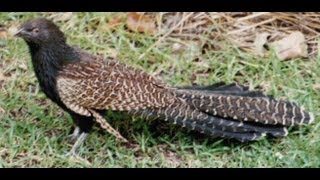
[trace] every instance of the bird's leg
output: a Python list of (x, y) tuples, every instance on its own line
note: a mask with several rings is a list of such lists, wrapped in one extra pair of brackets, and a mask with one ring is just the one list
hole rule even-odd
[(101, 116), (98, 112), (91, 110), (90, 111), (102, 128), (108, 130), (106, 131), (113, 135), (119, 140), (123, 142), (128, 143), (128, 140), (126, 139), (117, 131)]
[(78, 157), (77, 156), (76, 151), (84, 142), (88, 135), (88, 133), (82, 132), (79, 137), (78, 137), (76, 141), (72, 147), (72, 148), (68, 154), (69, 155)]
[(68, 136), (70, 138), (71, 142), (73, 142), (77, 140), (81, 133), (80, 132), (80, 128), (77, 126), (76, 126), (73, 132), (73, 133)]
[(90, 117), (82, 116), (71, 111), (72, 112), (69, 112), (72, 118), (74, 123), (75, 123), (75, 130), (74, 128), (73, 133), (68, 136), (70, 138), (71, 142), (75, 142), (81, 134), (82, 132), (89, 133), (91, 131), (93, 124), (93, 117)]
[(71, 111), (69, 111), (70, 114), (75, 124), (75, 128), (72, 134), (67, 137), (70, 137), (71, 141), (74, 142), (74, 143), (71, 150), (67, 153), (67, 155), (71, 155), (72, 157), (76, 157), (80, 159), (82, 159), (76, 155), (76, 151), (83, 143), (87, 137), (92, 128), (93, 124), (93, 117), (88, 117), (77, 114)]

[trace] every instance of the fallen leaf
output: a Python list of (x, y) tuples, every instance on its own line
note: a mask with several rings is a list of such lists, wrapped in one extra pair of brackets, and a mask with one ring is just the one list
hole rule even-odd
[(264, 56), (264, 55), (266, 51), (265, 46), (267, 43), (270, 36), (270, 34), (266, 32), (258, 34), (257, 35), (254, 42), (255, 52), (256, 54), (260, 56)]
[(148, 15), (146, 15), (143, 13), (132, 12), (127, 14), (127, 19), (126, 24), (128, 28), (129, 29), (135, 32), (150, 33), (154, 34), (156, 31), (156, 26), (155, 21)]
[(282, 60), (284, 60), (302, 57), (307, 57), (308, 55), (307, 49), (308, 47), (306, 43), (304, 35), (300, 32), (297, 31), (292, 33), (286, 37), (280, 40), (273, 43), (272, 44), (276, 52), (277, 57)]

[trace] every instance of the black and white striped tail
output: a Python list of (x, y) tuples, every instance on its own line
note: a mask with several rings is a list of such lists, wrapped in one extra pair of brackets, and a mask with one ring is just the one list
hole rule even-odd
[(157, 109), (148, 109), (140, 111), (132, 112), (132, 113), (144, 116), (145, 117), (149, 117), (163, 119), (174, 124), (209, 135), (215, 137), (220, 137), (230, 139), (236, 139), (242, 142), (253, 141), (258, 139), (268, 134), (269, 134), (275, 137), (282, 137), (287, 135), (287, 130), (285, 127), (272, 125), (262, 126), (248, 122), (243, 122), (235, 120), (218, 117), (206, 114), (182, 102), (177, 102), (165, 108)]
[(291, 102), (280, 100), (276, 100), (273, 98), (265, 96), (259, 97), (253, 97), (237, 95), (211, 93), (194, 90), (181, 90), (176, 92), (178, 96), (182, 98), (189, 104), (203, 112), (216, 116), (227, 118), (231, 118), (235, 120), (252, 122), (264, 124), (277, 125), (290, 126), (306, 124), (310, 124), (314, 120), (314, 116), (309, 112), (305, 111), (303, 107), (300, 107), (296, 104)]
[(297, 104), (281, 100), (279, 101), (258, 91), (249, 91), (247, 87), (235, 84), (224, 85), (218, 84), (202, 87), (196, 87), (178, 88), (173, 92), (179, 100), (172, 104), (166, 107), (133, 111), (130, 113), (147, 117), (163, 119), (167, 121), (180, 126), (216, 137), (220, 137), (232, 139), (236, 139), (243, 142), (256, 140), (268, 134), (275, 137), (282, 137), (288, 135), (287, 127), (295, 125), (309, 124), (314, 120), (314, 116), (297, 105)]

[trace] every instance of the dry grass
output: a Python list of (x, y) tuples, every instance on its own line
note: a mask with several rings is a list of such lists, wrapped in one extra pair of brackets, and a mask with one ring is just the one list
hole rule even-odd
[[(308, 46), (308, 53), (311, 58), (318, 53), (318, 39), (320, 35), (320, 13), (316, 12), (291, 13), (275, 12), (261, 12), (255, 13), (251, 12), (243, 13), (203, 13), (205, 12), (197, 13), (191, 13), (159, 13), (153, 14), (157, 20), (159, 29), (161, 36), (160, 41), (169, 36), (181, 39), (191, 39), (195, 40), (199, 38), (199, 34), (208, 33), (209, 37), (218, 41), (227, 41), (241, 49), (250, 52), (254, 51), (254, 41), (257, 34), (266, 33), (270, 34), (268, 40), (270, 43), (280, 39), (295, 31), (300, 31), (305, 35)], [(200, 44), (206, 44), (203, 40)]]

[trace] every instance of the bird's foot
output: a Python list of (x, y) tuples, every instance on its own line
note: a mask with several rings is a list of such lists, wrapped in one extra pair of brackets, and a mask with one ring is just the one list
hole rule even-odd
[[(68, 156), (75, 157), (79, 157), (76, 152), (79, 147), (83, 144), (88, 135), (88, 133), (83, 133), (85, 132), (81, 133), (78, 137), (77, 135), (76, 140), (73, 146), (72, 145), (72, 149), (67, 153), (65, 154)], [(73, 135), (72, 133), (71, 137)]]
[(79, 127), (75, 127), (75, 128), (72, 134), (68, 135), (67, 137), (69, 138), (70, 142), (76, 142), (76, 141), (79, 137), (81, 133), (80, 132), (80, 128)]
[(87, 160), (79, 156), (77, 152), (76, 152), (79, 147), (83, 144), (88, 135), (88, 133), (83, 133), (85, 132), (79, 133), (76, 132), (79, 131), (75, 129), (74, 133), (70, 135), (71, 138), (75, 138), (71, 140), (76, 140), (70, 151), (65, 154), (68, 157), (73, 159), (74, 160), (84, 162), (88, 164), (89, 166), (91, 163), (87, 161)]

